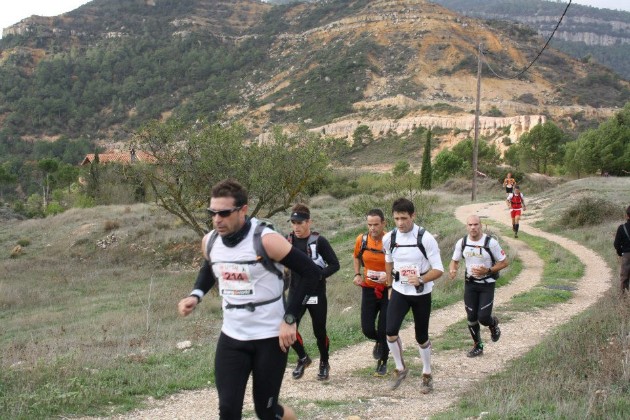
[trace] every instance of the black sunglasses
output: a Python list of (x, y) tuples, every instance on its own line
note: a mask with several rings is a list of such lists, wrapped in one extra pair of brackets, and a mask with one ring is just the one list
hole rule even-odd
[(210, 217), (213, 217), (217, 215), (223, 218), (225, 218), (229, 216), (234, 212), (239, 210), (243, 207), (241, 206), (230, 209), (222, 210), (217, 211), (209, 208), (207, 208), (207, 212)]

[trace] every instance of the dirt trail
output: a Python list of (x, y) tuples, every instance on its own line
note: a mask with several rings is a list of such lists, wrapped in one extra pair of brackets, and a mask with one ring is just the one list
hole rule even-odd
[[(304, 417), (311, 419), (416, 419), (440, 412), (455, 402), (461, 393), (473, 386), (475, 382), (503, 369), (508, 361), (520, 357), (556, 328), (594, 303), (611, 285), (612, 273), (599, 255), (574, 241), (536, 229), (528, 224), (528, 218), (533, 220), (534, 212), (526, 212), (521, 222), (521, 231), (555, 242), (576, 255), (585, 265), (585, 275), (577, 282), (573, 297), (570, 301), (537, 312), (516, 314), (513, 318), (501, 322), (502, 338), (497, 344), (490, 342), (487, 328), (481, 329), (486, 344), (484, 356), (473, 359), (467, 358), (464, 351), (433, 351), (432, 361), (434, 392), (426, 396), (417, 392), (421, 367), (412, 327), (400, 332), (405, 349), (412, 349), (413, 359), (407, 359), (412, 374), (396, 391), (389, 391), (387, 379), (370, 377), (354, 372), (367, 367), (373, 368), (375, 364), (371, 356), (372, 342), (365, 342), (334, 352), (331, 356), (331, 378), (326, 384), (315, 380), (316, 368), (310, 367), (300, 381), (291, 380), (291, 365), (287, 369), (281, 393), (281, 401), (309, 413)], [(218, 412), (216, 390), (212, 389), (180, 393), (164, 400), (149, 402), (151, 408), (132, 412), (117, 419), (187, 419), (216, 418)], [(507, 243), (523, 262), (523, 270), (509, 285), (499, 288), (495, 296), (495, 307), (500, 314), (501, 305), (509, 301), (511, 297), (535, 286), (541, 280), (543, 261), (522, 242), (516, 239), (501, 237), (501, 243)], [(455, 217), (463, 223), (469, 214), (478, 214), (483, 219), (488, 218), (510, 226), (510, 218), (504, 202), (465, 205), (457, 209)], [(463, 304), (460, 302), (433, 312), (431, 316), (430, 337), (435, 342), (448, 326), (465, 318)], [(343, 414), (331, 415), (330, 408), (322, 410), (317, 402), (327, 401), (339, 406)], [(253, 413), (250, 388), (247, 393), (244, 409), (246, 413)], [(393, 370), (393, 361), (390, 357), (389, 368)]]

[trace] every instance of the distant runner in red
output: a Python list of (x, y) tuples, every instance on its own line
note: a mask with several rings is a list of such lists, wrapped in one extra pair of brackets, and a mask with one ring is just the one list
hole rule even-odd
[(526, 210), (525, 200), (523, 195), (520, 191), (519, 185), (514, 185), (514, 192), (508, 195), (507, 202), (508, 208), (511, 208), (511, 216), (513, 229), (515, 238), (519, 238), (518, 237), (519, 224), (522, 211)]

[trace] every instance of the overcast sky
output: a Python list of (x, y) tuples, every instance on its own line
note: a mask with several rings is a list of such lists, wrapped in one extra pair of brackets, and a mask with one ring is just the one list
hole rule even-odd
[[(0, 28), (4, 28), (10, 26), (31, 15), (50, 16), (55, 16), (75, 9), (84, 4), (89, 2), (85, 0), (3, 0), (0, 9)], [(572, 0), (575, 5), (575, 3), (597, 7), (630, 11), (630, 0)], [(562, 2), (567, 4), (568, 0)]]

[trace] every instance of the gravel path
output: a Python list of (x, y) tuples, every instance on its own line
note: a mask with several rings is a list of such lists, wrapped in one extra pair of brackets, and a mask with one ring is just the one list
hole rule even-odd
[[(507, 362), (523, 355), (553, 330), (593, 304), (611, 285), (612, 273), (599, 255), (574, 241), (536, 229), (527, 223), (535, 217), (535, 212), (527, 211), (521, 221), (521, 231), (555, 242), (576, 255), (585, 265), (585, 275), (577, 283), (572, 299), (565, 303), (532, 313), (515, 313), (512, 318), (501, 322), (502, 338), (497, 344), (491, 342), (487, 328), (481, 328), (486, 346), (483, 357), (468, 359), (463, 350), (438, 352), (434, 350), (432, 356), (432, 367), (434, 379), (434, 391), (428, 395), (417, 393), (421, 372), (421, 364), (411, 326), (400, 332), (407, 353), (406, 360), (410, 367), (410, 376), (396, 391), (389, 391), (387, 378), (373, 378), (362, 370), (375, 368), (371, 353), (373, 343), (368, 341), (331, 353), (331, 379), (325, 383), (315, 380), (317, 359), (299, 382), (291, 379), (292, 365), (287, 368), (281, 394), (281, 402), (306, 411), (305, 419), (416, 419), (426, 417), (444, 410), (456, 401), (461, 393), (478, 381), (504, 368)], [(216, 390), (212, 388), (206, 390), (184, 392), (162, 400), (149, 400), (149, 409), (137, 410), (115, 419), (187, 419), (216, 418), (218, 413)], [(501, 306), (513, 296), (534, 287), (541, 279), (543, 261), (520, 240), (503, 237), (500, 242), (507, 243), (523, 262), (523, 270), (510, 284), (498, 289), (495, 296), (495, 308), (500, 312)], [(511, 221), (504, 202), (465, 205), (457, 209), (455, 217), (463, 223), (469, 214), (478, 214), (483, 219), (488, 218), (510, 226)], [(458, 303), (435, 311), (431, 314), (430, 337), (435, 342), (448, 326), (464, 319), (465, 314), (462, 303)], [(246, 415), (253, 416), (252, 391), (248, 389), (244, 410)], [(390, 356), (389, 368), (393, 370), (393, 361)], [(594, 283), (591, 279), (603, 279)]]

